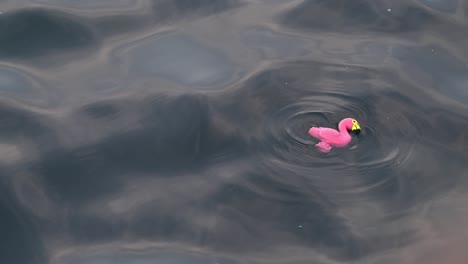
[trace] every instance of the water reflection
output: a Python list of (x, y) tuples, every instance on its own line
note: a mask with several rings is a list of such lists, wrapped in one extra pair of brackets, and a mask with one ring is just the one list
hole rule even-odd
[(431, 86), (439, 93), (466, 104), (468, 103), (468, 91), (464, 88), (468, 82), (468, 61), (462, 61), (458, 58), (442, 48), (437, 46), (415, 47), (406, 47), (393, 47), (392, 51), (392, 55), (400, 61), (405, 69), (411, 74), (413, 78)]
[(249, 46), (255, 49), (260, 49), (265, 59), (270, 59), (298, 57), (307, 53), (308, 51), (305, 46), (308, 45), (305, 41), (297, 37), (288, 36), (279, 34), (271, 30), (267, 29), (257, 28), (259, 29), (251, 29), (248, 31), (244, 32), (243, 41)]
[(0, 67), (0, 93), (7, 96), (12, 95), (16, 97), (31, 97), (34, 92), (33, 85), (29, 79), (23, 75), (11, 69)]
[(81, 9), (87, 9), (91, 10), (100, 9), (118, 9), (130, 7), (133, 5), (138, 5), (138, 2), (142, 2), (139, 0), (82, 0), (78, 1), (72, 0), (31, 0), (33, 2), (47, 6), (48, 5), (61, 7), (65, 7)]
[(70, 52), (76, 49), (81, 49), (97, 44), (97, 40), (90, 29), (76, 20), (71, 15), (54, 11), (50, 11), (45, 9), (25, 9), (0, 15), (0, 58), (16, 58), (29, 59), (50, 54), (59, 51), (66, 51)]
[(0, 232), (2, 232), (2, 244), (0, 247), (0, 260), (4, 263), (43, 263), (45, 260), (43, 249), (43, 247), (40, 236), (29, 213), (23, 210), (12, 197), (14, 197), (11, 192), (10, 188), (12, 187), (5, 178), (4, 172), (2, 172), (0, 182), (0, 213), (2, 216), (0, 228)]
[(153, 6), (153, 10), (155, 18), (159, 20), (167, 20), (176, 17), (193, 16), (193, 14), (208, 15), (218, 13), (236, 7), (240, 5), (240, 0), (152, 0)]
[[(259, 1), (195, 1), (143, 0), (136, 2), (34, 0), (34, 9), (17, 5), (0, 16), (0, 59), (0, 224), (0, 263), (8, 263), (222, 263), (414, 263), (436, 261), (426, 253), (444, 249), (437, 257), (453, 264), (463, 255), (464, 232), (468, 211), (466, 204), (468, 144), (466, 134), (467, 104), (465, 39), (456, 33), (467, 31), (463, 21), (449, 14), (464, 3), (452, 1)], [(343, 117), (354, 116), (362, 125), (362, 131), (346, 149), (336, 149), (326, 156), (316, 150), (307, 130), (312, 125), (335, 127)]]
[(236, 69), (225, 55), (219, 51), (205, 46), (185, 35), (175, 33), (173, 34), (165, 34), (147, 39), (135, 45), (128, 52), (131, 65), (129, 71), (133, 75), (147, 75), (161, 77), (184, 85), (197, 87), (219, 85), (229, 81), (235, 73)]
[(437, 22), (437, 20), (433, 15), (421, 7), (401, 4), (400, 2), (393, 4), (385, 4), (381, 2), (372, 2), (365, 0), (348, 1), (344, 0), (307, 0), (291, 10), (281, 18), (288, 26), (325, 31), (357, 31), (394, 32), (402, 33), (421, 30)]
[(458, 5), (459, 5), (458, 0), (418, 0), (422, 3), (427, 6), (439, 11), (448, 12), (454, 13), (457, 9)]
[(98, 248), (98, 250), (93, 250), (89, 248), (77, 248), (76, 252), (72, 251), (62, 255), (60, 258), (55, 259), (52, 263), (80, 264), (85, 263), (100, 263), (104, 264), (111, 263), (121, 263), (138, 264), (155, 263), (182, 264), (190, 263), (201, 264), (233, 264), (239, 262), (218, 254), (205, 252), (201, 249), (184, 250), (182, 245), (178, 245), (179, 249), (168, 250), (155, 244), (147, 243), (138, 243), (137, 247), (128, 248), (128, 245), (124, 245), (113, 244)]

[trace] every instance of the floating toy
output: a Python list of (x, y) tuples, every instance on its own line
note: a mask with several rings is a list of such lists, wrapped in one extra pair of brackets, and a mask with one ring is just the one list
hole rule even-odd
[(325, 153), (331, 152), (332, 146), (337, 147), (344, 147), (348, 145), (351, 141), (351, 136), (349, 132), (350, 131), (357, 134), (360, 132), (360, 125), (355, 119), (351, 118), (345, 118), (339, 123), (338, 127), (339, 131), (331, 128), (319, 127), (312, 127), (308, 132), (311, 136), (316, 138), (321, 141), (315, 145), (317, 149)]

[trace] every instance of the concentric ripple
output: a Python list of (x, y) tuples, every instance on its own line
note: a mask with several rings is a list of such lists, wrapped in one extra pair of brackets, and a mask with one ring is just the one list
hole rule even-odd
[[(377, 170), (386, 167), (398, 168), (404, 164), (411, 156), (415, 143), (414, 139), (418, 137), (418, 129), (414, 126), (417, 121), (413, 119), (415, 112), (411, 114), (405, 111), (409, 106), (403, 105), (403, 101), (397, 102), (389, 96), (380, 96), (384, 99), (374, 99), (364, 95), (355, 96), (342, 93), (328, 93), (322, 92), (304, 98), (298, 102), (290, 104), (280, 109), (270, 120), (268, 130), (276, 143), (274, 154), (278, 159), (287, 162), (289, 166), (298, 166), (307, 168), (330, 167), (339, 170), (346, 170), (350, 168), (364, 168), (368, 170)], [(362, 130), (358, 136), (354, 135), (350, 145), (345, 148), (333, 148), (331, 152), (327, 154), (322, 153), (313, 146), (319, 141), (307, 134), (311, 126), (320, 126), (337, 128), (339, 122), (346, 117), (354, 117), (360, 122)], [(400, 104), (399, 111), (385, 113), (380, 107), (376, 107), (379, 100), (392, 101), (391, 105)]]

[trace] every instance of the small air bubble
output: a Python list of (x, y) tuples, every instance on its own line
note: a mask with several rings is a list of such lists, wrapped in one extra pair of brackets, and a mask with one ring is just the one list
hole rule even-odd
[(389, 8), (386, 10), (389, 12), (391, 12), (391, 9)]

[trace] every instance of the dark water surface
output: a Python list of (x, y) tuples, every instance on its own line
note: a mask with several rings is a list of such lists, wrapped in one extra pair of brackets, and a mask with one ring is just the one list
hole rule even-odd
[[(288, 264), (392, 263), (467, 264), (468, 233), (468, 1), (444, 0), (89, 0), (0, 0), (0, 264), (148, 264), (152, 263), (189, 264), (283, 263)], [(333, 126), (349, 115), (360, 121), (363, 130), (346, 149), (335, 149), (328, 155), (318, 152), (306, 130), (312, 125)]]

